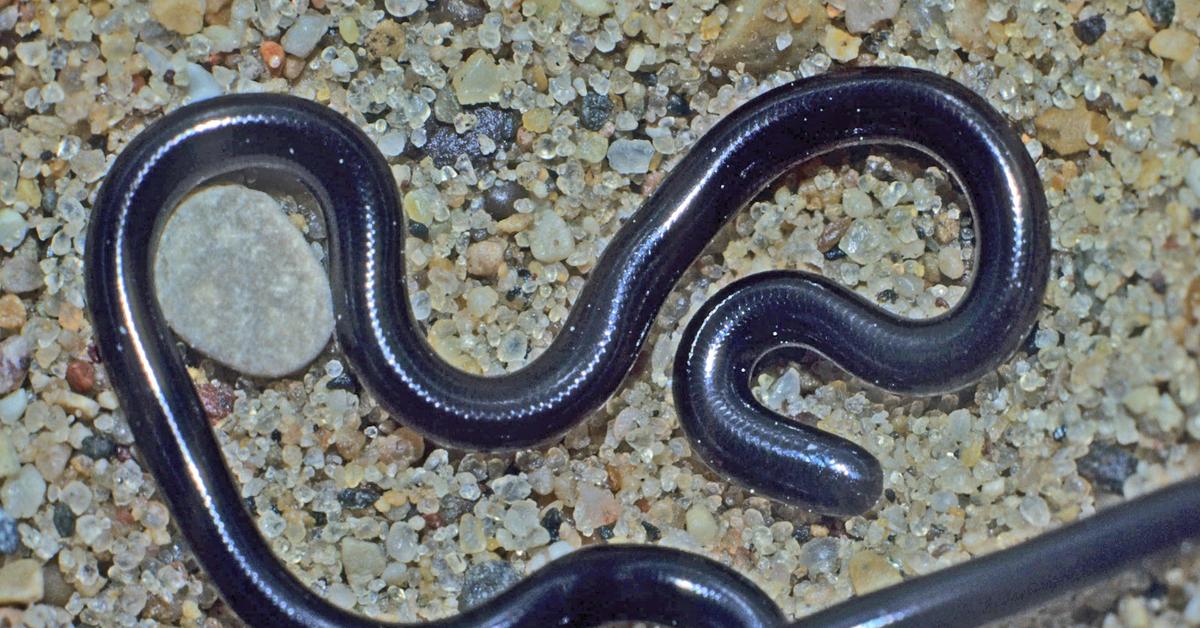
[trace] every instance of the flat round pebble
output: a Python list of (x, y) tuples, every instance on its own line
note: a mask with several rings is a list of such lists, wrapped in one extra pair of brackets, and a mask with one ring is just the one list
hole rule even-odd
[(187, 197), (172, 214), (163, 231), (155, 257), (154, 276), (158, 300), (168, 324), (189, 345), (213, 359), (249, 376), (276, 377), (291, 373), (308, 364), (326, 345), (333, 329), (332, 298), (328, 278), (299, 231), (284, 215), (278, 202), (266, 193), (235, 185), (208, 187)]

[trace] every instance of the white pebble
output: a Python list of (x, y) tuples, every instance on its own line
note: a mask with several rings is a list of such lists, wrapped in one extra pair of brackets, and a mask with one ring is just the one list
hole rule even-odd
[(649, 141), (643, 140), (635, 140), (621, 139), (615, 141), (610, 145), (607, 156), (610, 164), (615, 171), (624, 174), (635, 174), (647, 172), (654, 153), (653, 145)]
[(718, 525), (712, 513), (702, 505), (697, 504), (692, 506), (687, 512), (685, 518), (685, 523), (688, 534), (698, 542), (705, 545), (710, 544), (717, 539)]
[(283, 36), (280, 43), (286, 53), (302, 58), (308, 57), (328, 30), (330, 23), (330, 17), (322, 15), (308, 14), (299, 17)]
[(863, 218), (869, 216), (874, 213), (873, 201), (867, 193), (857, 188), (849, 188), (843, 192), (842, 201), (844, 210), (849, 217), (854, 218)]
[(188, 83), (187, 87), (188, 93), (187, 102), (192, 103), (224, 94), (224, 89), (208, 71), (198, 64), (194, 63), (187, 63), (184, 68)]
[(46, 483), (39, 471), (31, 465), (24, 465), (15, 477), (9, 479), (0, 490), (0, 500), (5, 511), (11, 516), (16, 519), (32, 517), (43, 503), (46, 487)]
[(11, 253), (24, 239), (29, 227), (28, 223), (20, 213), (11, 208), (0, 209), (0, 246)]
[(535, 259), (544, 263), (556, 262), (566, 259), (574, 251), (575, 243), (574, 237), (565, 221), (552, 210), (547, 210), (538, 214), (535, 220), (534, 228), (530, 234), (530, 250)]
[(881, 21), (892, 19), (898, 12), (900, 5), (900, 0), (846, 0), (845, 13), (845, 21), (848, 31), (852, 33), (860, 33), (868, 31), (871, 27)]
[(1045, 527), (1050, 524), (1051, 516), (1048, 506), (1044, 500), (1039, 495), (1027, 495), (1022, 500), (1019, 507), (1020, 512), (1027, 522), (1036, 527)]
[(966, 270), (962, 259), (962, 250), (957, 246), (948, 246), (943, 248), (939, 251), (938, 258), (939, 269), (943, 275), (952, 280), (960, 279)]
[(381, 153), (386, 157), (394, 157), (399, 155), (404, 151), (407, 140), (406, 133), (402, 130), (392, 130), (382, 136), (378, 143), (378, 147)]
[(27, 406), (28, 400), (28, 396), (24, 389), (19, 388), (0, 399), (0, 422), (11, 425), (21, 419)]
[(412, 15), (424, 7), (426, 3), (424, 0), (385, 0), (384, 5), (386, 11), (390, 14), (397, 17), (406, 17)]

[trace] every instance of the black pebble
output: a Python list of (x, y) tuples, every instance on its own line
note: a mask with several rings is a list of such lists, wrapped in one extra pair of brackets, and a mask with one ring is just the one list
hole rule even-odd
[(429, 229), (426, 224), (410, 220), (406, 222), (407, 224), (409, 234), (419, 239), (427, 240), (429, 236)]
[(52, 517), (54, 525), (60, 537), (67, 538), (73, 535), (75, 531), (76, 516), (66, 504), (60, 502), (55, 504)]
[(1087, 45), (1094, 44), (1106, 31), (1106, 24), (1103, 15), (1094, 15), (1094, 16), (1075, 22), (1073, 26), (1073, 30), (1077, 38), (1083, 43)]
[[(327, 389), (344, 390), (357, 393), (359, 386), (357, 379), (350, 372), (344, 372), (336, 377), (330, 379), (326, 384)], [(416, 225), (421, 223), (412, 223)]]
[(667, 105), (667, 112), (672, 115), (678, 117), (683, 117), (689, 115), (692, 111), (687, 101), (682, 95), (676, 93), (672, 93), (668, 96)]
[(609, 540), (613, 538), (614, 534), (613, 525), (609, 524), (611, 525), (602, 526), (596, 529), (596, 531), (600, 537), (604, 540)]
[(110, 458), (114, 455), (116, 450), (115, 445), (112, 440), (104, 436), (92, 434), (84, 438), (81, 443), (81, 451), (90, 458), (97, 460)]
[(515, 211), (514, 202), (527, 197), (526, 189), (516, 182), (498, 179), (483, 194), (483, 210), (498, 221), (511, 216)]
[(473, 503), (456, 495), (448, 494), (441, 499), (439, 513), (445, 522), (457, 522), (465, 513), (470, 512), (473, 507)]
[(646, 538), (648, 542), (655, 542), (661, 539), (661, 532), (659, 528), (646, 521), (642, 521), (641, 523), (646, 532), (647, 537)]
[(327, 517), (326, 513), (319, 511), (315, 511), (311, 513), (314, 520), (314, 527), (322, 527), (326, 525), (327, 521)]
[(1155, 25), (1161, 28), (1169, 26), (1173, 20), (1176, 8), (1174, 0), (1145, 0), (1145, 6), (1146, 14)]
[(876, 296), (877, 301), (884, 303), (894, 303), (898, 298), (898, 293), (891, 288), (880, 291)]
[(1054, 429), (1052, 436), (1056, 442), (1060, 442), (1066, 438), (1066, 430), (1065, 426), (1059, 426)]
[(590, 92), (583, 97), (580, 109), (580, 122), (587, 129), (594, 131), (600, 130), (608, 119), (613, 109), (613, 104), (608, 96)]
[(490, 600), (520, 581), (520, 576), (510, 564), (503, 561), (495, 560), (476, 564), (469, 567), (465, 573), (463, 585), (459, 597), (459, 610), (465, 610), (479, 605)]
[(1036, 337), (1040, 329), (1040, 324), (1036, 322), (1027, 336), (1022, 346), (1022, 350), (1027, 354), (1032, 356), (1037, 354), (1039, 350), (1036, 344)]
[(541, 521), (541, 526), (546, 529), (549, 534), (551, 543), (559, 540), (559, 528), (563, 520), (563, 518), (560, 510), (556, 508), (552, 508), (546, 512)]
[(1100, 488), (1116, 494), (1122, 494), (1124, 481), (1137, 470), (1137, 459), (1130, 451), (1115, 445), (1106, 443), (1094, 442), (1084, 456), (1076, 461), (1079, 474)]
[(833, 261), (846, 257), (847, 255), (843, 250), (838, 247), (834, 247), (825, 252), (824, 256), (826, 260)]
[(338, 500), (344, 508), (352, 510), (364, 509), (373, 505), (381, 496), (384, 491), (373, 485), (369, 484), (365, 484), (356, 488), (344, 489), (338, 492), (337, 497)]
[(483, 105), (475, 107), (466, 107), (463, 111), (473, 113), (478, 119), (473, 131), (460, 135), (452, 126), (439, 123), (431, 117), (426, 124), (427, 140), (424, 146), (416, 150), (418, 155), (423, 154), (428, 155), (438, 167), (453, 165), (461, 154), (465, 154), (477, 166), (484, 164), (492, 157), (482, 153), (477, 138), (480, 134), (488, 136), (500, 149), (509, 147), (515, 139), (518, 125), (516, 116), (512, 111), (491, 105)]
[(802, 545), (812, 539), (811, 529), (810, 526), (802, 524), (796, 527), (792, 535), (794, 539), (798, 541)]

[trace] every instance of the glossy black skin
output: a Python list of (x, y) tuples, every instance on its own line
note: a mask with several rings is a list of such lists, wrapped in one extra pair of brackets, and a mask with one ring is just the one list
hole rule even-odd
[[(810, 278), (772, 274), (740, 284), (750, 300), (734, 309), (749, 311), (763, 294), (771, 308), (813, 301), (803, 290), (826, 289), (831, 302), (811, 313), (822, 328), (853, 334), (840, 354), (818, 334), (801, 330), (784, 344), (810, 344), (872, 382), (918, 391), (949, 389), (987, 370), (1008, 353), (1039, 303), (1045, 263), (1044, 216), (1005, 232), (1005, 216), (1019, 216), (1041, 194), (995, 114), (967, 92), (948, 80), (911, 70), (866, 70), (798, 82), (766, 94), (721, 121), (676, 168), (607, 249), (554, 345), (524, 370), (504, 377), (482, 378), (458, 372), (435, 357), (411, 318), (403, 283), (402, 227), (395, 186), (383, 158), (358, 128), (328, 109), (296, 98), (265, 95), (227, 96), (180, 109), (151, 126), (122, 151), (100, 191), (90, 226), (86, 266), (89, 301), (97, 342), (146, 466), (152, 471), (182, 533), (229, 606), (255, 626), (358, 626), (378, 623), (335, 608), (308, 590), (280, 565), (244, 507), (151, 289), (150, 258), (164, 216), (188, 190), (210, 178), (247, 167), (281, 169), (302, 181), (319, 200), (327, 218), (338, 339), (358, 377), (395, 416), (443, 444), (476, 449), (503, 449), (538, 444), (559, 435), (608, 398), (629, 369), (666, 292), (721, 225), (780, 172), (825, 150), (863, 141), (921, 141), (966, 178), (965, 182), (980, 223), (980, 274), (969, 303), (993, 295), (992, 307), (1011, 318), (1007, 326), (984, 311), (964, 305), (955, 315), (996, 334), (990, 345), (969, 332), (937, 345), (940, 363), (927, 363), (924, 344), (899, 332), (920, 327), (891, 321), (837, 289)], [(747, 580), (717, 562), (667, 548), (606, 546), (586, 549), (556, 560), (500, 597), (439, 625), (488, 626), (594, 625), (608, 620), (637, 619), (687, 626), (773, 626), (783, 623), (779, 610)], [(767, 464), (782, 474), (832, 470), (825, 483), (782, 498), (831, 511), (867, 508), (874, 485), (870, 472), (843, 473), (837, 465), (869, 466), (869, 457), (817, 431), (809, 434), (824, 452), (809, 460), (762, 439), (761, 432), (781, 429), (753, 406), (730, 418), (759, 430), (752, 439), (736, 432), (705, 435), (686, 418), (689, 434), (722, 442), (697, 444), (701, 451), (745, 451), (744, 467)], [(769, 349), (755, 333), (715, 335), (706, 326), (737, 297), (732, 286), (701, 315), (682, 348), (721, 352), (724, 338), (739, 366)], [(1024, 282), (1022, 290), (1007, 290), (988, 279), (990, 263)], [(686, 359), (682, 360), (681, 408), (696, 406)], [(982, 148), (974, 168), (950, 158)], [(1004, 200), (1003, 190), (1024, 187), (1025, 201)], [(895, 349), (913, 349), (910, 362), (883, 354)], [(742, 481), (756, 481), (752, 470), (727, 468)], [(967, 358), (946, 349), (947, 344), (980, 353)], [(909, 364), (923, 372), (914, 378), (895, 372)], [(700, 387), (726, 380), (701, 377)]]
[(938, 161), (954, 176), (969, 201), (978, 234), (976, 261), (970, 288), (953, 310), (932, 320), (900, 319), (822, 276), (796, 272), (759, 273), (729, 286), (705, 303), (684, 332), (674, 368), (674, 393), (681, 424), (698, 454), (713, 468), (766, 495), (828, 514), (848, 516), (862, 513), (875, 504), (883, 486), (879, 462), (861, 446), (813, 427), (779, 418), (752, 397), (751, 378), (758, 361), (771, 352), (798, 346), (811, 348), (870, 384), (898, 393), (925, 394), (952, 391), (972, 383), (1004, 362), (1027, 336), (1036, 319), (1049, 274), (1049, 232), (1047, 204), (1033, 162), (1007, 121), (978, 96), (950, 81), (904, 76), (876, 82), (874, 74), (856, 78), (826, 78), (821, 88), (802, 93), (779, 90), (754, 102), (762, 109), (725, 139), (732, 154), (753, 154), (754, 160), (737, 164), (748, 189), (758, 190), (785, 168), (836, 146), (884, 140), (918, 148)]

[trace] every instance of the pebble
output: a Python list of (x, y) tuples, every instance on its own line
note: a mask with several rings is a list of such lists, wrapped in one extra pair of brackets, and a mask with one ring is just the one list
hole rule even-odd
[(307, 14), (299, 17), (285, 33), (280, 41), (283, 49), (287, 54), (306, 59), (314, 50), (331, 25), (331, 18), (325, 15), (315, 14)]
[(479, 277), (489, 277), (494, 276), (502, 263), (505, 249), (505, 243), (499, 240), (485, 240), (473, 243), (467, 248), (467, 273)]
[(222, 382), (213, 382), (196, 385), (196, 391), (207, 417), (214, 422), (218, 422), (224, 419), (232, 412), (235, 400), (232, 388)]
[(12, 252), (23, 242), (30, 225), (21, 214), (13, 209), (0, 209), (0, 245), (5, 251)]
[(6, 395), (0, 399), (0, 422), (10, 425), (21, 419), (28, 404), (28, 395), (24, 389), (17, 389)]
[(10, 555), (18, 551), (21, 545), (17, 522), (3, 510), (0, 508), (0, 554), (5, 555)]
[(388, 556), (401, 563), (408, 563), (416, 558), (420, 544), (417, 533), (406, 522), (396, 522), (391, 525), (385, 540), (385, 546)]
[(1147, 15), (1156, 27), (1165, 27), (1170, 25), (1174, 18), (1176, 10), (1176, 5), (1174, 0), (1145, 0), (1145, 10)]
[(492, 56), (483, 50), (477, 50), (451, 72), (451, 83), (458, 101), (461, 105), (470, 105), (499, 101), (500, 92), (503, 87), (503, 77), (497, 64)]
[(20, 519), (32, 517), (43, 503), (46, 489), (46, 483), (42, 476), (33, 465), (24, 465), (15, 477), (9, 478), (0, 490), (0, 502), (7, 513), (15, 519)]
[(466, 154), (475, 166), (485, 163), (490, 157), (483, 151), (478, 138), (481, 135), (487, 136), (497, 147), (506, 148), (515, 140), (518, 124), (518, 118), (512, 111), (492, 105), (482, 105), (467, 110), (476, 116), (477, 121), (473, 131), (462, 134), (456, 133), (454, 126), (427, 121), (426, 131), (428, 136), (426, 144), (418, 150), (414, 145), (414, 151), (423, 152), (431, 157), (437, 166), (453, 166), (460, 155)]
[(116, 452), (116, 446), (111, 439), (106, 436), (93, 434), (95, 435), (85, 436), (79, 446), (79, 450), (86, 456), (93, 460), (103, 460), (113, 456)]
[(6, 291), (19, 294), (30, 292), (42, 288), (44, 284), (43, 273), (38, 263), (38, 246), (30, 240), (21, 245), (12, 256), (5, 261), (0, 267), (0, 285)]
[(382, 490), (376, 487), (364, 486), (359, 487), (344, 489), (338, 492), (337, 499), (345, 509), (358, 510), (368, 508), (374, 504), (382, 495)]
[(17, 604), (30, 604), (40, 601), (44, 594), (42, 566), (36, 559), (21, 559), (6, 563), (0, 570), (0, 605)]
[(613, 7), (609, 0), (570, 0), (576, 6), (583, 15), (597, 17), (605, 15), (613, 11)]
[(1036, 117), (1034, 121), (1035, 125), (1040, 132), (1039, 140), (1060, 155), (1065, 156), (1088, 150), (1091, 145), (1088, 141), (1089, 136), (1094, 136), (1103, 142), (1108, 122), (1102, 114), (1088, 110), (1080, 101), (1074, 109), (1051, 108)]
[(685, 524), (688, 534), (698, 542), (704, 545), (709, 545), (716, 540), (719, 528), (716, 520), (711, 512), (702, 505), (697, 504), (689, 508), (685, 516)]
[(459, 604), (460, 612), (480, 605), (494, 598), (517, 583), (520, 579), (520, 575), (507, 561), (491, 560), (472, 565), (466, 570), (462, 588), (459, 594)]
[(408, 17), (418, 12), (426, 6), (425, 0), (384, 0), (384, 9), (390, 14), (396, 17)]
[(546, 210), (539, 213), (535, 219), (530, 237), (530, 250), (535, 259), (544, 263), (558, 262), (569, 257), (575, 248), (575, 239), (565, 220), (552, 210)]
[(869, 550), (863, 550), (854, 554), (848, 562), (848, 570), (851, 583), (856, 595), (862, 595), (898, 583), (903, 579), (898, 569), (884, 557)]
[(499, 300), (499, 295), (494, 288), (487, 286), (478, 286), (468, 290), (465, 295), (466, 307), (467, 311), (476, 319), (483, 319), (492, 309)]
[(95, 370), (92, 364), (81, 360), (72, 360), (68, 364), (65, 374), (68, 384), (73, 391), (83, 394), (89, 393), (93, 388), (95, 381)]
[(583, 127), (592, 131), (599, 131), (608, 120), (613, 108), (613, 103), (607, 95), (600, 94), (593, 92), (589, 92), (581, 99), (580, 114), (580, 121)]
[(477, 25), (482, 22), (488, 11), (481, 3), (464, 0), (435, 0), (428, 10), (430, 21), (434, 23), (448, 23), (461, 28), (467, 28)]
[(191, 35), (199, 32), (204, 25), (205, 0), (150, 0), (150, 15), (167, 29), (183, 35)]
[(168, 324), (191, 346), (215, 360), (250, 376), (276, 377), (291, 373), (308, 364), (326, 345), (333, 328), (332, 297), (327, 276), (298, 230), (285, 216), (278, 202), (267, 194), (241, 186), (229, 185), (208, 187), (186, 198), (169, 218), (160, 240), (154, 268), (157, 296)]
[(608, 149), (607, 156), (610, 166), (617, 172), (624, 174), (639, 174), (647, 172), (654, 154), (654, 148), (650, 141), (643, 140), (620, 139), (611, 143)]
[(621, 509), (620, 503), (615, 499), (611, 491), (588, 484), (582, 484), (579, 488), (578, 497), (574, 510), (573, 518), (578, 529), (585, 532), (614, 523), (620, 515)]
[(0, 394), (7, 394), (15, 390), (24, 382), (30, 362), (32, 344), (24, 335), (14, 335), (0, 342)]
[(1125, 480), (1137, 470), (1137, 458), (1128, 450), (1118, 446), (1101, 442), (1093, 442), (1086, 454), (1076, 461), (1078, 473), (1098, 488), (1119, 495), (1123, 493)]
[(1094, 44), (1097, 41), (1104, 35), (1107, 29), (1105, 19), (1103, 15), (1097, 14), (1085, 19), (1080, 20), (1075, 22), (1073, 26), (1073, 32), (1080, 41), (1086, 45)]
[(353, 582), (377, 577), (383, 573), (387, 563), (382, 547), (378, 544), (351, 538), (344, 538), (341, 543), (341, 556), (344, 571), (348, 580)]
[(801, 547), (798, 558), (801, 564), (805, 566), (810, 573), (825, 574), (831, 573), (837, 565), (839, 543), (833, 538), (821, 537), (810, 540)]
[(833, 26), (826, 26), (821, 44), (830, 58), (840, 62), (846, 63), (858, 57), (862, 39)]
[(12, 331), (21, 330), (27, 319), (27, 315), (24, 303), (16, 294), (7, 294), (0, 298), (0, 329)]
[[(1189, 60), (1197, 49), (1200, 42), (1196, 35), (1184, 30), (1175, 28), (1167, 28), (1156, 33), (1149, 42), (1149, 47), (1152, 53), (1161, 58), (1181, 62)], [(3, 227), (3, 223), (0, 223), (0, 241), (2, 241)]]
[(845, 7), (845, 23), (849, 32), (854, 33), (862, 33), (868, 31), (871, 27), (880, 22), (890, 20), (896, 16), (900, 6), (900, 0), (846, 0)]
[(499, 221), (512, 216), (515, 210), (514, 205), (518, 200), (528, 197), (524, 187), (514, 181), (498, 179), (483, 193), (483, 209), (493, 218)]
[(75, 530), (76, 516), (66, 504), (60, 502), (55, 504), (53, 509), (52, 520), (56, 530), (61, 538), (67, 538), (73, 535)]
[(1051, 521), (1051, 513), (1045, 500), (1038, 495), (1027, 495), (1022, 498), (1018, 509), (1024, 519), (1034, 527), (1042, 528), (1048, 526)]
[(965, 266), (962, 257), (962, 250), (957, 246), (945, 246), (938, 252), (938, 267), (942, 274), (949, 279), (956, 280), (962, 277), (965, 271)]
[(192, 103), (215, 97), (224, 94), (225, 90), (208, 71), (198, 64), (194, 63), (189, 63), (184, 66), (184, 71), (188, 81), (187, 88), (187, 102)]

